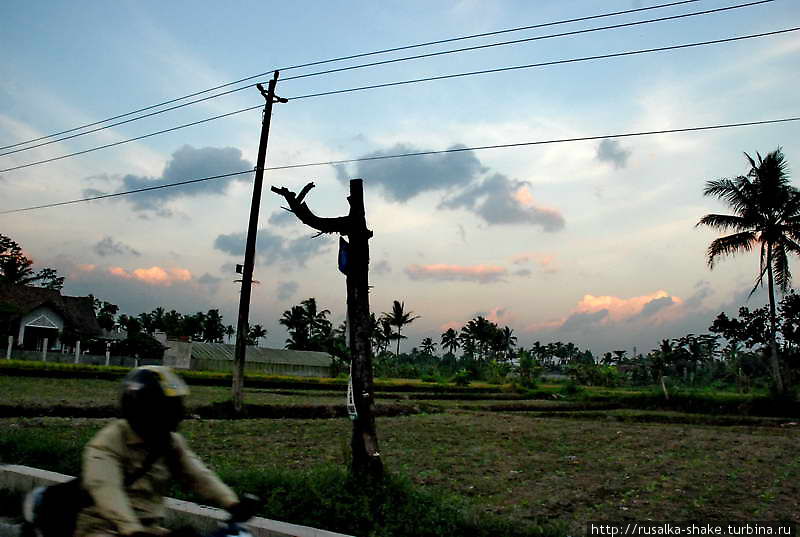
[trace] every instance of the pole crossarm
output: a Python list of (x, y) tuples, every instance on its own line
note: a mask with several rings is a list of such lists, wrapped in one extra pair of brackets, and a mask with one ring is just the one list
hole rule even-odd
[[(279, 187), (272, 186), (271, 191), (283, 197), (288, 202), (290, 212), (294, 213), (301, 222), (322, 233), (337, 233), (343, 235), (349, 236), (357, 232), (359, 227), (354, 220), (352, 213), (347, 216), (337, 217), (320, 217), (313, 213), (304, 201), (304, 199), (311, 189), (315, 187), (314, 183), (310, 182), (297, 194), (285, 187)], [(368, 236), (372, 238), (372, 232), (367, 230)]]

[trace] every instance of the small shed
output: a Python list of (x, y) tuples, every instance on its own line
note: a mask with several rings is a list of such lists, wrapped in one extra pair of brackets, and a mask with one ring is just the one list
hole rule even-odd
[[(245, 370), (250, 373), (315, 377), (331, 377), (332, 356), (323, 352), (279, 349), (248, 346), (246, 350), (245, 363)], [(179, 368), (188, 368), (193, 370), (222, 371), (228, 372), (232, 371), (236, 346), (228, 344), (169, 340), (165, 342), (168, 348), (164, 356), (164, 364)]]

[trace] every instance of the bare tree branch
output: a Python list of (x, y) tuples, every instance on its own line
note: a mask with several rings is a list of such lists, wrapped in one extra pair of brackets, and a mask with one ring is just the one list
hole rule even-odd
[(331, 218), (323, 218), (314, 214), (302, 200), (314, 186), (313, 182), (307, 184), (298, 195), (284, 187), (278, 188), (272, 185), (271, 190), (285, 198), (292, 212), (297, 216), (300, 221), (322, 233), (337, 233), (345, 235), (349, 235), (352, 228), (350, 216)]

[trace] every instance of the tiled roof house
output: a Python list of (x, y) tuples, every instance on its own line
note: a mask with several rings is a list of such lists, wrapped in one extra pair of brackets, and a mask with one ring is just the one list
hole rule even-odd
[(17, 346), (30, 350), (40, 350), (46, 338), (50, 349), (58, 348), (63, 341), (65, 332), (74, 335), (78, 340), (99, 337), (102, 332), (95, 316), (92, 300), (88, 297), (62, 296), (60, 291), (5, 283), (0, 283), (0, 334), (14, 337)]

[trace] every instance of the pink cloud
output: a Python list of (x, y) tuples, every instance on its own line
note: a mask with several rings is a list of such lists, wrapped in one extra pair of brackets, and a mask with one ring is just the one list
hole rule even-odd
[(510, 312), (508, 308), (500, 307), (499, 306), (490, 310), (488, 314), (486, 315), (486, 319), (499, 325), (506, 324), (514, 320), (514, 316)]
[(533, 196), (530, 192), (527, 186), (522, 186), (513, 193), (513, 198), (524, 207), (534, 209), (539, 213), (544, 214), (550, 217), (558, 219), (562, 218), (561, 214), (557, 209), (537, 204)]
[(582, 324), (608, 325), (626, 321), (640, 320), (652, 324), (661, 324), (665, 322), (674, 320), (685, 314), (684, 300), (679, 297), (673, 296), (664, 290), (659, 290), (653, 293), (628, 298), (624, 298), (608, 295), (597, 296), (589, 294), (584, 295), (568, 315), (562, 318), (529, 325), (527, 329), (533, 332), (556, 330), (568, 326), (573, 328)]
[[(499, 306), (489, 310), (489, 312), (481, 315), (489, 321), (501, 326), (509, 324), (515, 320), (516, 316), (512, 314), (508, 308)], [(443, 332), (447, 331), (450, 327), (458, 331), (468, 322), (468, 319), (463, 321), (451, 321), (439, 326), (439, 329)]]
[(644, 308), (650, 303), (664, 299), (671, 299), (672, 304), (680, 304), (684, 301), (678, 297), (674, 297), (664, 290), (659, 290), (651, 294), (628, 298), (627, 299), (613, 296), (594, 296), (587, 293), (579, 302), (573, 312), (576, 313), (591, 313), (603, 310), (609, 310), (608, 322), (614, 322), (630, 318), (643, 312)]
[(443, 264), (420, 265), (415, 264), (408, 266), (405, 270), (406, 274), (413, 280), (467, 281), (482, 283), (492, 283), (498, 281), (507, 274), (507, 270), (503, 267), (491, 265), (481, 265), (466, 266)]
[(131, 271), (128, 271), (121, 267), (109, 267), (108, 272), (114, 276), (125, 279), (133, 279), (138, 280), (150, 285), (163, 286), (169, 286), (176, 282), (187, 282), (192, 280), (192, 274), (188, 269), (178, 268), (165, 269), (158, 266), (154, 266), (149, 268), (138, 268)]
[(446, 323), (439, 326), (439, 330), (442, 332), (446, 332), (447, 330), (451, 328), (458, 332), (465, 323), (462, 321), (452, 321), (447, 323)]

